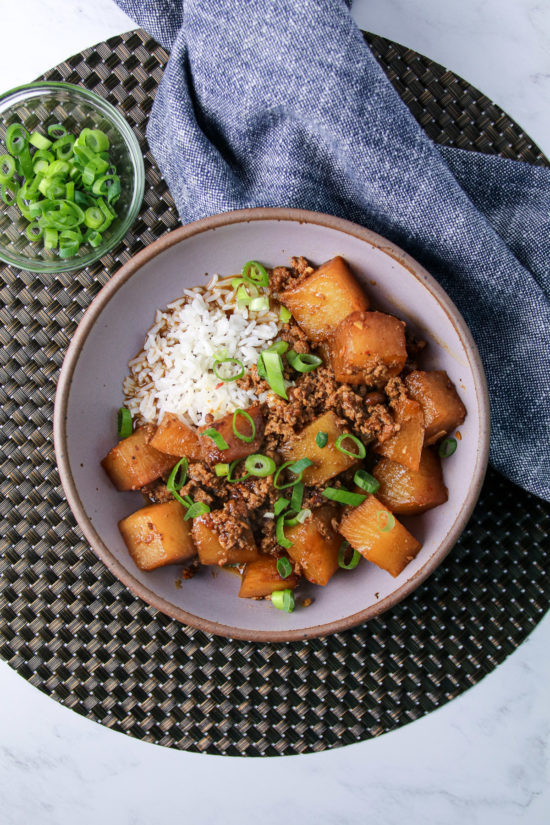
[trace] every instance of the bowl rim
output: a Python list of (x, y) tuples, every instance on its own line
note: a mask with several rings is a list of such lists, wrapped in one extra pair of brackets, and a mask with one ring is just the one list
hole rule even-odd
[[(477, 501), (487, 469), (490, 427), (489, 399), (486, 378), (476, 344), (462, 316), (440, 284), (416, 261), (396, 245), (374, 232), (342, 218), (300, 209), (260, 207), (226, 212), (201, 219), (167, 233), (146, 247), (126, 262), (101, 290), (85, 312), (68, 347), (59, 377), (54, 409), (54, 446), (61, 482), (75, 518), (90, 546), (117, 579), (145, 602), (174, 619), (205, 632), (229, 638), (257, 642), (286, 642), (321, 637), (348, 629), (376, 616), (400, 602), (421, 584), (439, 565), (450, 551), (465, 527)], [(438, 548), (417, 573), (379, 603), (334, 621), (301, 629), (287, 630), (248, 630), (201, 618), (165, 600), (135, 578), (114, 556), (95, 530), (85, 511), (72, 475), (67, 446), (66, 419), (73, 374), (83, 347), (96, 320), (115, 293), (144, 265), (169, 248), (191, 237), (210, 230), (238, 223), (264, 220), (291, 221), (322, 226), (348, 234), (367, 242), (395, 259), (429, 290), (442, 307), (449, 321), (463, 342), (474, 380), (474, 388), (480, 412), (480, 438), (477, 446), (475, 466), (465, 499), (457, 516)]]
[[(32, 260), (20, 255), (8, 253), (0, 244), (0, 260), (25, 271), (41, 273), (59, 273), (81, 269), (94, 263), (113, 249), (124, 237), (138, 216), (145, 192), (145, 165), (138, 139), (128, 122), (112, 104), (103, 97), (82, 86), (58, 81), (37, 81), (18, 86), (0, 94), (0, 108), (6, 104), (10, 105), (10, 97), (16, 102), (19, 94), (33, 91), (64, 89), (88, 100), (106, 117), (112, 122), (121, 135), (128, 149), (133, 169), (133, 183), (131, 199), (128, 210), (117, 230), (96, 248), (79, 258), (39, 261)], [(4, 119), (1, 112), (0, 118)]]

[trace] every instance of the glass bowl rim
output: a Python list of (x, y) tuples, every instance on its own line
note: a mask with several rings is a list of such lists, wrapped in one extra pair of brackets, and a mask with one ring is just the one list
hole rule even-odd
[(38, 96), (38, 91), (54, 91), (62, 89), (87, 100), (109, 120), (119, 132), (129, 152), (133, 170), (133, 181), (131, 201), (128, 209), (117, 230), (96, 248), (78, 258), (39, 261), (9, 252), (0, 245), (0, 260), (26, 271), (53, 273), (81, 269), (95, 262), (120, 242), (137, 217), (143, 199), (145, 187), (145, 170), (143, 157), (137, 138), (128, 122), (109, 101), (86, 88), (73, 84), (57, 81), (38, 81), (12, 88), (0, 95), (0, 119), (4, 120), (4, 114), (13, 104)]

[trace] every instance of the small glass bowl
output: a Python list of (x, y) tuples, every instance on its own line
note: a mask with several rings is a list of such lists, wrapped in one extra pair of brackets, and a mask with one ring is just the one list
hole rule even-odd
[(47, 135), (48, 126), (60, 123), (72, 134), (77, 134), (85, 128), (100, 129), (106, 133), (110, 141), (110, 156), (120, 176), (121, 193), (114, 208), (117, 215), (110, 227), (105, 230), (100, 244), (94, 248), (83, 242), (76, 256), (61, 260), (55, 250), (45, 250), (41, 241), (29, 241), (24, 233), (28, 223), (15, 204), (8, 206), (0, 198), (0, 260), (24, 270), (35, 272), (60, 272), (82, 268), (98, 260), (120, 242), (137, 217), (143, 198), (145, 183), (145, 172), (143, 158), (137, 139), (128, 123), (110, 103), (85, 88), (61, 82), (38, 82), (16, 88), (0, 96), (0, 155), (5, 153), (5, 133), (11, 123), (20, 122), (29, 133), (35, 130)]

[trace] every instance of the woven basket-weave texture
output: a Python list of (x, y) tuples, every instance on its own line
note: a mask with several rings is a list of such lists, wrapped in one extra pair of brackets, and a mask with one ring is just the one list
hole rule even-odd
[[(0, 512), (3, 519), (0, 592), (1, 655), (19, 674), (48, 695), (90, 719), (143, 740), (182, 749), (229, 755), (279, 755), (318, 751), (376, 736), (425, 715), (477, 682), (520, 644), (548, 609), (550, 598), (548, 570), (550, 516), (548, 507), (490, 470), (476, 511), (456, 547), (435, 574), (401, 605), (365, 625), (324, 639), (288, 644), (256, 644), (215, 638), (177, 623), (139, 601), (107, 571), (85, 542), (64, 499), (55, 464), (52, 437), (52, 416), (56, 381), (66, 348), (84, 311), (103, 284), (132, 255), (179, 223), (172, 199), (148, 150), (144, 135), (148, 115), (168, 56), (143, 30), (112, 38), (69, 59), (44, 77), (84, 85), (119, 107), (139, 138), (145, 156), (147, 183), (141, 215), (118, 248), (84, 271), (51, 276), (0, 267), (0, 396), (2, 401), (0, 451)], [(546, 159), (518, 126), (492, 102), (455, 75), (414, 52), (379, 37), (365, 36), (396, 89), (431, 138), (439, 142), (542, 164)]]

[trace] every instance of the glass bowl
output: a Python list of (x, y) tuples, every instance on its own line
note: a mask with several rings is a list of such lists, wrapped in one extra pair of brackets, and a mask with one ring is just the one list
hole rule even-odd
[(61, 123), (69, 133), (77, 134), (85, 128), (100, 129), (106, 133), (110, 142), (110, 157), (116, 166), (121, 182), (121, 193), (114, 208), (117, 215), (110, 227), (106, 229), (98, 246), (94, 248), (83, 242), (74, 258), (60, 259), (56, 250), (44, 250), (42, 242), (29, 241), (24, 233), (28, 223), (15, 204), (7, 205), (0, 198), (0, 260), (24, 270), (35, 272), (58, 272), (82, 268), (96, 261), (118, 244), (137, 217), (144, 194), (145, 172), (142, 153), (137, 139), (128, 123), (110, 103), (85, 88), (61, 82), (38, 82), (16, 88), (0, 96), (0, 154), (5, 154), (5, 136), (7, 128), (14, 122), (19, 122), (30, 132), (36, 130), (46, 135), (49, 125)]

